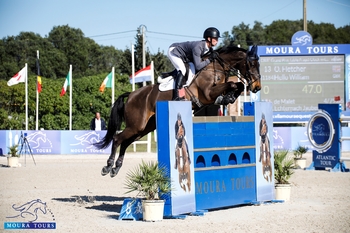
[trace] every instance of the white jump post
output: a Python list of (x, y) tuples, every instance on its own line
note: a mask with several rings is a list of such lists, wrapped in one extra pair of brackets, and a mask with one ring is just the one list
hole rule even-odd
[[(350, 158), (348, 158), (340, 156), (339, 161), (339, 162), (341, 166), (341, 167), (346, 168), (345, 164), (342, 163), (345, 161), (350, 161)], [(345, 122), (350, 122), (350, 117), (347, 117), (343, 116), (339, 119), (340, 123)], [(350, 137), (341, 137), (340, 140), (341, 143), (346, 140), (350, 140)]]
[[(147, 144), (147, 153), (151, 153), (151, 132), (147, 134), (147, 140), (137, 141), (136, 141), (132, 143), (133, 145), (133, 151), (136, 152), (136, 145), (139, 144)], [(151, 63), (151, 83), (154, 84), (154, 65), (152, 60)], [(135, 90), (133, 85), (133, 91)], [(155, 137), (155, 142), (156, 140), (156, 136)], [(156, 134), (156, 130), (155, 133)], [(133, 78), (134, 80), (134, 77)]]

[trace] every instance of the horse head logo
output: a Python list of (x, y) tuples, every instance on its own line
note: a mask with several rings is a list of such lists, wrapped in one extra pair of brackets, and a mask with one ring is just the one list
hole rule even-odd
[(37, 132), (36, 132), (27, 136), (27, 139), (30, 144), (32, 147), (33, 148), (37, 148), (41, 147), (41, 148), (45, 147), (48, 148), (52, 148), (52, 144), (50, 140), (49, 140), (44, 132), (39, 131)]
[(298, 45), (303, 46), (308, 45), (312, 45), (312, 37), (308, 32), (304, 31), (297, 31), (292, 37), (292, 45)]
[(309, 35), (306, 35), (296, 38), (296, 42), (295, 40), (294, 44), (298, 44), (305, 45), (311, 41), (311, 37)]
[(23, 218), (29, 222), (33, 222), (37, 220), (38, 218), (38, 211), (40, 211), (44, 214), (48, 213), (47, 212), (47, 207), (46, 203), (41, 201), (40, 199), (36, 199), (26, 203), (20, 206), (12, 205), (12, 208), (19, 213), (16, 214), (18, 215), (11, 216), (6, 218), (16, 218), (20, 217)]
[(75, 135), (75, 139), (79, 142), (71, 145), (80, 145), (84, 146), (86, 144), (90, 146), (86, 148), (94, 147), (93, 146), (94, 144), (100, 141), (100, 135), (94, 131), (78, 136), (80, 135)]
[(317, 132), (321, 133), (322, 132), (325, 130), (325, 126), (322, 124), (317, 124), (319, 125), (314, 125), (314, 131)]

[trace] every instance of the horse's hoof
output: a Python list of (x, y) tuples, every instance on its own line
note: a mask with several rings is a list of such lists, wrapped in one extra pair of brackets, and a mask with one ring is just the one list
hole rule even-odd
[(112, 168), (110, 174), (110, 175), (112, 178), (116, 176), (118, 173), (120, 169), (120, 167), (115, 167), (117, 168)]
[(101, 175), (104, 176), (108, 174), (109, 172), (110, 174), (111, 169), (112, 168), (108, 166), (104, 166), (101, 171)]

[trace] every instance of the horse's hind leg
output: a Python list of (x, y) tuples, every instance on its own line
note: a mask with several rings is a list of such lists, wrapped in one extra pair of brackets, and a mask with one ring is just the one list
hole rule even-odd
[(107, 161), (107, 166), (104, 166), (101, 171), (101, 175), (104, 176), (108, 174), (111, 170), (113, 166), (117, 149), (119, 145), (118, 142), (118, 135), (115, 135), (113, 139), (112, 150), (110, 155)]

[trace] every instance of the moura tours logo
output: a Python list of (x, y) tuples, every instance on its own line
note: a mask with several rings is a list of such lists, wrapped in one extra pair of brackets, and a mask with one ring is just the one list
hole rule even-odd
[[(5, 218), (15, 220), (10, 222), (4, 222), (4, 230), (17, 229), (43, 229), (47, 230), (52, 229), (56, 229), (56, 224), (54, 215), (44, 202), (39, 199), (36, 199), (21, 205), (12, 204), (13, 214)], [(40, 216), (40, 220), (49, 218), (50, 221), (41, 222), (37, 221)]]

